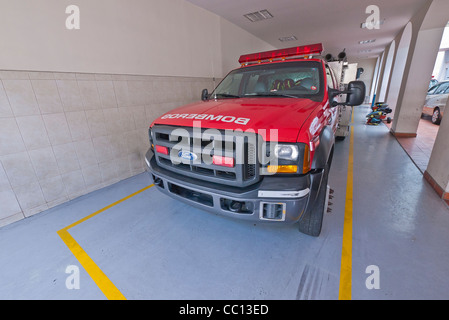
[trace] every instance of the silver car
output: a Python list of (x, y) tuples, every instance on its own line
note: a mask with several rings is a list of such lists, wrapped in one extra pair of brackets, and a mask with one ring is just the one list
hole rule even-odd
[(424, 107), (422, 113), (426, 115), (430, 115), (432, 123), (436, 124), (440, 124), (449, 95), (449, 81), (444, 81), (446, 82), (441, 82), (434, 86), (429, 89), (427, 95)]

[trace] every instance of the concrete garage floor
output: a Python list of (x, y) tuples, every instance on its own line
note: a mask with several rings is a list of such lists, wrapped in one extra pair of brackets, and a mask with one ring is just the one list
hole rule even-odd
[[(103, 282), (97, 285), (86, 270), (97, 276), (103, 274), (126, 299), (339, 299), (341, 257), (346, 196), (346, 187), (350, 138), (336, 145), (329, 183), (335, 191), (331, 213), (326, 213), (321, 237), (313, 238), (299, 233), (295, 226), (279, 227), (243, 222), (209, 214), (167, 197), (152, 187), (108, 208), (106, 207), (148, 186), (150, 182), (147, 174), (142, 174), (0, 229), (0, 299), (106, 299), (112, 289)], [(369, 107), (357, 107), (355, 113), (354, 159), (353, 220), (351, 261), (352, 273), (352, 299), (447, 299), (449, 295), (449, 278), (446, 273), (449, 260), (449, 209), (427, 183), (420, 172), (385, 126), (364, 126), (365, 116), (369, 111)], [(89, 217), (67, 230), (75, 242), (69, 244), (76, 253), (83, 263), (93, 261), (84, 268), (59, 235), (58, 231), (85, 217)], [(366, 283), (368, 276), (367, 267), (375, 265), (379, 271), (379, 289), (368, 289)], [(79, 289), (68, 290), (66, 283), (75, 273), (65, 273), (68, 266), (79, 267)]]
[[(430, 158), (435, 141), (438, 133), (439, 125), (436, 125), (431, 122), (431, 116), (425, 115), (420, 119), (416, 137), (397, 137), (397, 140), (408, 154), (412, 160), (422, 173), (426, 171)], [(392, 125), (386, 125), (390, 128)]]

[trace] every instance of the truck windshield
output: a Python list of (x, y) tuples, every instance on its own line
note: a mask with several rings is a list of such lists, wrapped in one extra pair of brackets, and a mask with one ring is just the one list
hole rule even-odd
[(299, 98), (308, 98), (314, 100), (322, 99), (324, 83), (322, 68), (322, 64), (316, 61), (294, 61), (290, 62), (286, 62), (258, 65), (240, 68), (233, 71), (228, 74), (211, 94), (209, 98), (216, 99), (239, 98), (252, 97), (276, 97)]

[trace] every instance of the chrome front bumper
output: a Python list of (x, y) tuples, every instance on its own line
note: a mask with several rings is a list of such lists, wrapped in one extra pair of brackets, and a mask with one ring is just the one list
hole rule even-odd
[(159, 190), (169, 196), (209, 212), (240, 219), (254, 221), (264, 221), (286, 223), (294, 223), (300, 220), (311, 201), (313, 201), (321, 179), (321, 172), (295, 177), (281, 177), (267, 176), (256, 184), (243, 188), (222, 185), (177, 174), (158, 166), (150, 149), (146, 154), (145, 159), (150, 177)]

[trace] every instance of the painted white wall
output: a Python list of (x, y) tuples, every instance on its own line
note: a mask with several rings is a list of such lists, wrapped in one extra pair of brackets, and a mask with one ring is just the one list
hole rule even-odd
[(220, 17), (220, 25), (222, 49), (222, 68), (224, 75), (233, 69), (240, 66), (238, 62), (239, 57), (243, 54), (247, 54), (256, 52), (274, 50), (276, 48), (269, 44), (250, 34), (246, 31), (224, 19)]
[[(273, 48), (262, 41), (216, 15), (182, 0), (0, 0), (0, 226), (37, 213), (79, 196), (142, 172), (144, 168), (143, 156), (148, 148), (148, 127), (155, 118), (176, 107), (199, 100), (202, 88), (214, 89), (212, 78), (221, 78), (232, 68), (238, 67), (238, 55)], [(80, 30), (67, 30), (65, 7), (74, 3), (80, 7)]]
[[(214, 14), (183, 0), (61, 0), (0, 0), (0, 70), (25, 70), (151, 75), (209, 77), (223, 77), (223, 68), (228, 69), (237, 52), (256, 51), (267, 48), (267, 44)], [(66, 29), (66, 6), (76, 4), (80, 9), (80, 30), (70, 30)]]
[(440, 49), (448, 49), (449, 47), (449, 26), (446, 26), (444, 30), (444, 31), (442, 39), (440, 46)]
[(445, 80), (445, 76), (444, 59), (445, 53), (444, 51), (440, 51), (437, 56), (437, 57), (434, 68), (432, 74), (435, 78), (437, 80), (440, 82), (444, 80)]
[(370, 59), (351, 60), (350, 63), (357, 63), (357, 67), (359, 68), (363, 68), (364, 70), (363, 74), (360, 76), (359, 80), (363, 81), (365, 83), (366, 89), (366, 96), (368, 97), (366, 102), (371, 102), (372, 97), (371, 94), (372, 90), (371, 90), (373, 83), (375, 72), (376, 70), (377, 58), (368, 58)]

